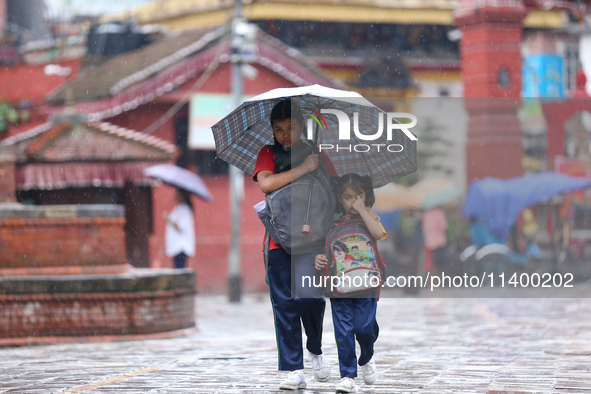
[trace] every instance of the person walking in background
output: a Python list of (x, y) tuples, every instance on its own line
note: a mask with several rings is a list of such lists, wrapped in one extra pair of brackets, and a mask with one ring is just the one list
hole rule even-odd
[(165, 254), (173, 259), (174, 267), (178, 269), (185, 268), (186, 260), (187, 256), (193, 256), (195, 252), (195, 230), (192, 204), (190, 200), (190, 194), (178, 188), (176, 198), (177, 204), (167, 217), (167, 221), (165, 231)]
[(447, 240), (445, 235), (448, 225), (444, 212), (440, 207), (424, 210), (422, 217), (422, 223), (424, 239), (425, 258), (424, 269), (426, 271), (430, 271), (434, 268), (438, 270), (441, 270), (445, 264), (446, 258), (446, 248)]

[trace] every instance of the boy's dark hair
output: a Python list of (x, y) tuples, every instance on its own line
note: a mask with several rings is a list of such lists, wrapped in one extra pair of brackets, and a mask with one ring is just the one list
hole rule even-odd
[(355, 249), (355, 248), (359, 249), (358, 245), (354, 245), (354, 247), (353, 245), (351, 249)]
[(361, 176), (354, 173), (350, 173), (339, 177), (331, 177), (331, 184), (333, 191), (337, 197), (337, 202), (335, 212), (344, 214), (345, 213), (343, 206), (338, 199), (348, 187), (358, 193), (362, 191), (365, 192), (365, 205), (368, 207), (372, 207), (375, 202), (375, 197), (373, 189), (373, 183), (371, 177), (367, 176)]
[(287, 98), (278, 102), (273, 108), (270, 115), (270, 123), (272, 127), (275, 120), (294, 119), (300, 123), (300, 125), (304, 126), (304, 120), (299, 105), (295, 104), (292, 108), (292, 102), (291, 98)]
[[(304, 125), (304, 121), (303, 116), (299, 107), (297, 104), (292, 107), (292, 103), (291, 98), (287, 98), (278, 102), (273, 108), (270, 115), (270, 123), (272, 128), (275, 120), (279, 120), (280, 121), (291, 118), (292, 120), (296, 120), (302, 126)], [(273, 136), (275, 146), (278, 145), (276, 138)]]

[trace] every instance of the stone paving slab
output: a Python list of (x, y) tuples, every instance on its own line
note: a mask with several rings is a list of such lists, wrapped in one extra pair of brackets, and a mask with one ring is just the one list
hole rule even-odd
[[(462, 299), (382, 298), (378, 305), (379, 338), (376, 344), (376, 362), (379, 374), (375, 385), (367, 386), (358, 378), (358, 391), (362, 393), (479, 394), (523, 394), (591, 393), (591, 304), (584, 299)], [(198, 332), (184, 337), (135, 341), (95, 343), (70, 343), (0, 349), (0, 393), (36, 394), (73, 393), (173, 394), (192, 393), (256, 394), (283, 393), (278, 386), (287, 373), (276, 371), (277, 357), (272, 312), (267, 295), (246, 295), (241, 304), (230, 304), (224, 296), (200, 296), (196, 298)], [(324, 326), (324, 350), (332, 367), (333, 375), (328, 383), (315, 382), (308, 363), (305, 371), (309, 386), (297, 394), (332, 393), (339, 380), (336, 346), (328, 302)]]

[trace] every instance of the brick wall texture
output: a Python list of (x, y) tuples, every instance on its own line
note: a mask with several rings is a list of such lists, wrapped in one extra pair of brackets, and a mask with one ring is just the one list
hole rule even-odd
[[(78, 272), (65, 272), (58, 268), (69, 267), (77, 267), (124, 266), (127, 262), (125, 246), (124, 218), (83, 218), (35, 219), (0, 219), (0, 269), (17, 269), (29, 268), (32, 274), (49, 274), (80, 273)], [(2, 274), (9, 275), (8, 271)]]
[(0, 295), (0, 338), (38, 337), (49, 336), (75, 336), (149, 334), (183, 329), (195, 326), (194, 309), (194, 289), (177, 289), (161, 291), (126, 293), (47, 294), (24, 294)]

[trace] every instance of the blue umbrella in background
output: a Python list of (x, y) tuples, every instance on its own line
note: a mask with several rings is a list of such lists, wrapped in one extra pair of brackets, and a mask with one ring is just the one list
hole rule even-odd
[(488, 178), (471, 182), (466, 200), (463, 206), (463, 213), (468, 218), (477, 218), (482, 219), (484, 223), (493, 234), (500, 239), (506, 239), (522, 210), (528, 207), (539, 203), (558, 195), (580, 189), (591, 187), (591, 178), (574, 177), (553, 172), (542, 172), (534, 174), (503, 180), (496, 178)]

